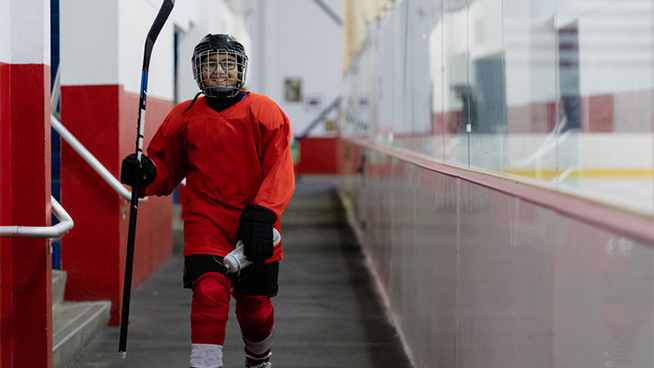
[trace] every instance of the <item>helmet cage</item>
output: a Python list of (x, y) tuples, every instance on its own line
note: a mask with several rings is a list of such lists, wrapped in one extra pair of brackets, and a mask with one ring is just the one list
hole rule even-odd
[(219, 48), (221, 49), (206, 49), (194, 54), (192, 63), (193, 69), (193, 75), (200, 89), (206, 97), (235, 97), (245, 84), (247, 69), (248, 59), (244, 51)]

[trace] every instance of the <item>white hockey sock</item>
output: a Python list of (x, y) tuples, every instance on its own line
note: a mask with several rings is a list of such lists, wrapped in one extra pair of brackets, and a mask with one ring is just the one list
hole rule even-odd
[[(259, 355), (263, 354), (270, 350), (273, 344), (274, 338), (274, 328), (268, 337), (264, 341), (258, 342), (254, 342), (250, 341), (244, 337), (243, 338), (245, 345), (248, 350), (254, 354)], [(256, 359), (262, 359), (261, 357)]]
[(192, 344), (192, 349), (190, 362), (190, 366), (194, 368), (223, 368), (222, 357), (222, 345), (202, 344)]

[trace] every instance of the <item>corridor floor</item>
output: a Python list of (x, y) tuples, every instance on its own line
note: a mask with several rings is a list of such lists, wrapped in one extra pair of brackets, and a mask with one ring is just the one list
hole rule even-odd
[[(282, 216), (282, 234), (285, 259), (281, 262), (279, 294), (272, 299), (275, 310), (275, 339), (272, 358), (273, 367), (294, 368), (325, 367), (380, 368), (411, 368), (397, 336), (377, 298), (354, 233), (348, 225), (333, 179), (326, 177), (300, 177), (297, 181), (296, 192), (287, 210)], [(181, 241), (177, 240), (172, 258), (132, 293), (132, 299), (126, 359), (118, 359), (119, 327), (106, 327), (68, 367), (72, 368), (137, 367), (188, 367), (191, 343), (189, 322), (191, 291), (181, 287), (183, 265)], [(243, 345), (237, 323), (232, 303), (223, 353), (224, 368), (244, 367)]]

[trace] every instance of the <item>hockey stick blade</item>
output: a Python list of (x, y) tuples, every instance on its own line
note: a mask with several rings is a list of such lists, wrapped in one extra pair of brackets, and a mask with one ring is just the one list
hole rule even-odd
[[(147, 88), (148, 72), (151, 54), (155, 42), (174, 6), (175, 0), (164, 0), (162, 5), (148, 33), (146, 40), (143, 61), (143, 68), (141, 78), (141, 86), (137, 128), (136, 152), (139, 159), (141, 158), (144, 126), (144, 118), (147, 95)], [(124, 359), (127, 355), (126, 347), (129, 316), (129, 309), (131, 294), (131, 287), (133, 267), (134, 249), (138, 203), (138, 187), (133, 187), (131, 201), (129, 226), (127, 247), (125, 269), (120, 336), (119, 347), (119, 358)]]
[(176, 0), (164, 0), (164, 1), (148, 33), (146, 40), (145, 46), (144, 57), (143, 70), (148, 71), (149, 67), (150, 59), (153, 47), (156, 40), (166, 21), (173, 9)]

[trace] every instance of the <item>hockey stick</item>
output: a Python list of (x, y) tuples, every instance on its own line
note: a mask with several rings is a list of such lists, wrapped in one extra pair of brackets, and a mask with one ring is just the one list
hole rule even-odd
[[(144, 122), (147, 94), (148, 73), (150, 60), (153, 47), (156, 40), (174, 6), (175, 0), (164, 0), (162, 5), (147, 35), (144, 53), (137, 127), (136, 153), (139, 160), (141, 161), (144, 132)], [(124, 284), (119, 349), (119, 358), (124, 359), (127, 355), (126, 349), (132, 277), (136, 223), (138, 207), (138, 187), (133, 187), (132, 190), (130, 216), (126, 260)]]

